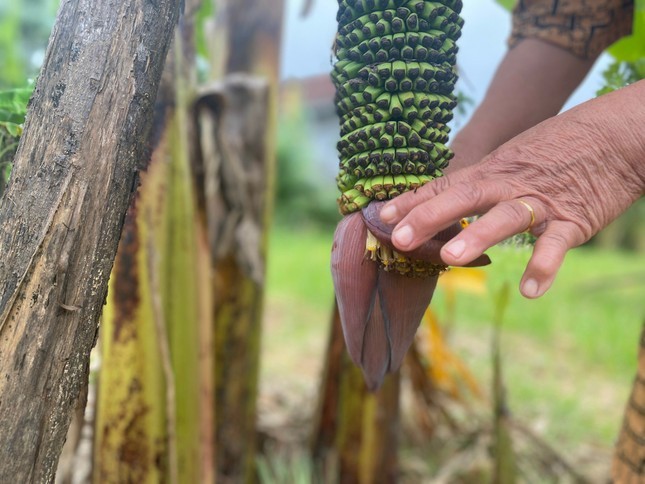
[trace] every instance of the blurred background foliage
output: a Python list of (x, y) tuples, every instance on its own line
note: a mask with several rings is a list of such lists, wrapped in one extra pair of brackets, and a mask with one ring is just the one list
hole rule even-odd
[(308, 118), (308, 114), (301, 106), (288, 113), (283, 113), (278, 130), (277, 160), (278, 158), (276, 192), (276, 220), (280, 225), (304, 228), (333, 228), (341, 217), (333, 201), (336, 196), (336, 188), (331, 174), (312, 177), (311, 172), (316, 163), (315, 154), (310, 147), (310, 139), (316, 135)]
[(25, 118), (29, 98), (31, 94), (31, 87), (26, 87), (4, 90), (0, 90), (0, 197), (3, 193), (10, 176), (13, 157), (17, 148)]
[(12, 88), (24, 86), (27, 80), (36, 76), (43, 60), (49, 35), (54, 22), (55, 15), (59, 4), (58, 0), (21, 0), (19, 1), (6, 1), (0, 2), (0, 63), (0, 89)]

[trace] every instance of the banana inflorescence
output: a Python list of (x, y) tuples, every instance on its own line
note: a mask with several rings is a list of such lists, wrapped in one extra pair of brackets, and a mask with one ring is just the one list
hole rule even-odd
[(340, 121), (340, 139), (337, 146), (341, 158), (337, 183), (341, 193), (338, 202), (344, 217), (337, 226), (331, 257), (331, 266), (339, 313), (348, 351), (353, 361), (362, 368), (368, 388), (374, 391), (380, 386), (386, 373), (399, 368), (433, 294), (438, 275), (446, 269), (439, 255), (442, 246), (455, 235), (455, 227), (444, 230), (410, 254), (400, 254), (391, 244), (392, 227), (382, 222), (379, 215), (385, 201), (422, 186), (442, 174), (453, 154), (447, 146), (449, 130), (448, 125), (457, 102), (453, 92), (457, 77), (455, 69), (456, 43), (464, 23), (459, 15), (463, 0), (338, 0), (338, 28), (335, 51), (337, 59), (332, 74), (336, 89), (336, 106)]
[(388, 200), (408, 190), (413, 190), (439, 176), (454, 154), (446, 145), (450, 129), (447, 124), (457, 103), (453, 91), (456, 80), (455, 63), (457, 48), (456, 41), (461, 34), (463, 19), (459, 16), (463, 0), (339, 0), (338, 27), (335, 52), (337, 59), (331, 76), (336, 87), (336, 106), (340, 121), (340, 139), (337, 146), (340, 158), (340, 167), (337, 182), (341, 195), (338, 200), (341, 213), (347, 214), (360, 210), (373, 200)]
[[(457, 78), (455, 65), (458, 39), (463, 25), (461, 17), (462, 0), (338, 0), (338, 25), (335, 52), (337, 58), (332, 74), (336, 90), (336, 106), (340, 121), (340, 139), (337, 146), (340, 159), (340, 168), (337, 181), (341, 194), (338, 201), (343, 218), (337, 226), (331, 253), (331, 270), (343, 334), (350, 357), (362, 369), (368, 389), (374, 392), (382, 384), (386, 373), (396, 371), (401, 365), (434, 292), (439, 275), (447, 269), (440, 255), (443, 246), (462, 230), (458, 223), (446, 228), (409, 253), (398, 253), (392, 242), (393, 225), (382, 222), (380, 214), (387, 201), (408, 191), (413, 191), (440, 176), (454, 154), (447, 146), (450, 120), (457, 101), (453, 91)], [(469, 264), (475, 266), (491, 263), (485, 255)]]

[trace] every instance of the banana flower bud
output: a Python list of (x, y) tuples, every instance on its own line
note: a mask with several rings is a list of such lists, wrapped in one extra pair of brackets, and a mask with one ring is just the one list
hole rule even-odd
[[(396, 371), (400, 366), (433, 295), (439, 273), (446, 269), (439, 256), (440, 248), (460, 231), (460, 227), (456, 225), (440, 233), (432, 240), (410, 253), (402, 254), (392, 248), (390, 237), (392, 228), (382, 223), (378, 215), (383, 202), (372, 202), (362, 211), (348, 215), (338, 224), (332, 249), (331, 268), (344, 335), (350, 358), (362, 369), (368, 389), (373, 392), (379, 388), (387, 372)], [(468, 265), (479, 266), (491, 263), (486, 255)]]

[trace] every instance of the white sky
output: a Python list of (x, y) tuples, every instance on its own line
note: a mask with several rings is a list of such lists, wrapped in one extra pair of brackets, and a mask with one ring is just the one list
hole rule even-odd
[[(465, 5), (462, 14), (466, 23), (459, 44), (458, 66), (462, 77), (457, 88), (474, 99), (476, 103), (481, 100), (498, 64), (506, 49), (506, 40), (510, 31), (510, 15), (492, 0), (464, 0)], [(314, 8), (308, 17), (304, 19), (300, 18), (300, 11), (305, 0), (287, 0), (286, 32), (284, 37), (282, 73), (283, 78), (294, 77), (305, 77), (329, 72), (331, 46), (336, 26), (335, 21), (337, 6), (337, 0), (314, 0)], [(609, 64), (609, 56), (603, 55), (586, 80), (565, 106), (566, 109), (593, 97), (601, 84), (600, 72)]]

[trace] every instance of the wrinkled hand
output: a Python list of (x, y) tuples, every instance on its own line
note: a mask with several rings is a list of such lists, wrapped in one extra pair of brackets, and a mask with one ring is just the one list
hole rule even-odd
[(642, 129), (645, 124), (645, 80), (584, 104), (541, 123), (506, 143), (475, 165), (453, 172), (422, 187), (415, 193), (406, 193), (392, 201), (381, 211), (381, 219), (387, 224), (397, 224), (392, 236), (393, 245), (402, 251), (411, 251), (463, 217), (483, 215), (441, 249), (441, 258), (449, 265), (463, 266), (479, 257), (486, 249), (528, 228), (531, 223), (531, 212), (520, 200), (532, 207), (536, 219), (530, 230), (538, 238), (533, 253), (522, 278), (521, 291), (524, 296), (534, 298), (543, 295), (551, 285), (567, 251), (587, 241), (624, 211), (643, 194), (645, 183), (645, 136)]

